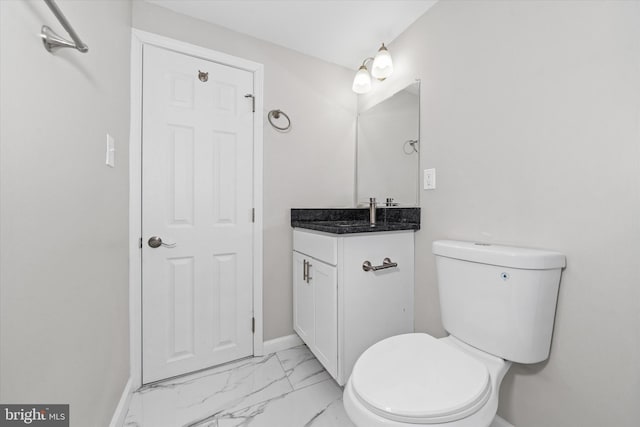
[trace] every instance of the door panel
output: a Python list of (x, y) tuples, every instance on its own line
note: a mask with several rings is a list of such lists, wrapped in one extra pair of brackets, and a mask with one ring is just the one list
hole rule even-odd
[(195, 143), (194, 139), (195, 133), (193, 128), (173, 126), (169, 126), (170, 136), (170, 149), (173, 155), (170, 157), (169, 184), (169, 200), (171, 207), (168, 212), (171, 215), (168, 219), (168, 224), (175, 225), (179, 224), (188, 225), (193, 225), (194, 209), (194, 147)]
[(170, 315), (168, 332), (170, 333), (169, 342), (171, 350), (169, 356), (169, 361), (175, 361), (193, 356), (195, 352), (194, 343), (194, 314), (195, 310), (194, 299), (194, 257), (183, 258), (168, 259), (169, 275), (169, 285), (168, 289), (169, 293), (166, 297), (169, 304), (169, 309)]
[[(223, 363), (252, 354), (253, 229), (251, 218), (253, 194), (253, 118), (250, 100), (243, 95), (253, 93), (253, 75), (249, 72), (151, 46), (145, 46), (143, 56), (142, 229), (143, 233), (142, 264), (143, 286), (143, 383), (150, 382)], [(175, 243), (175, 247), (151, 248), (146, 242), (152, 236), (160, 236), (165, 243)], [(199, 71), (208, 72), (208, 81), (199, 80)]]

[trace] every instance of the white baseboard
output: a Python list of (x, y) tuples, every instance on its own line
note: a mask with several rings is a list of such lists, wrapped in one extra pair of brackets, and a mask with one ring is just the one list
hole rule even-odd
[(515, 426), (511, 424), (497, 415), (496, 415), (490, 427), (513, 427)]
[(281, 337), (270, 340), (264, 342), (263, 350), (265, 355), (288, 349), (294, 347), (304, 344), (297, 334), (292, 334), (290, 335)]
[(111, 421), (108, 427), (122, 427), (128, 411), (131, 399), (133, 392), (133, 380), (130, 376), (125, 386), (122, 394)]

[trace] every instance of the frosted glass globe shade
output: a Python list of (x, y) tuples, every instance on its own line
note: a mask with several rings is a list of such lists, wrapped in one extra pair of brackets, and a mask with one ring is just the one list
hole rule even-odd
[(365, 66), (361, 66), (355, 76), (353, 82), (352, 89), (355, 93), (360, 94), (368, 93), (371, 89), (371, 77), (368, 72), (367, 68)]
[(383, 80), (389, 77), (393, 72), (393, 62), (391, 56), (385, 46), (383, 45), (379, 50), (377, 54), (374, 59), (371, 72), (372, 76), (379, 80)]

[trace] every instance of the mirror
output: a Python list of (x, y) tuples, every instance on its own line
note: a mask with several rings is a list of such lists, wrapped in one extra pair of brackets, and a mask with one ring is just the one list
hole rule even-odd
[(375, 197), (379, 206), (384, 206), (388, 198), (392, 198), (392, 206), (402, 206), (406, 207), (419, 206), (419, 159), (420, 155), (419, 116), (420, 82), (416, 82), (358, 114), (357, 122), (356, 189), (356, 202), (358, 206), (368, 205), (370, 197)]

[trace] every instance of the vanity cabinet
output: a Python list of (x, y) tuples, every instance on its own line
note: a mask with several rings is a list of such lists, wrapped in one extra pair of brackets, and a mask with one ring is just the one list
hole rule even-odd
[[(336, 235), (296, 228), (293, 234), (293, 298), (294, 329), (325, 368), (340, 385), (345, 384), (357, 359), (368, 347), (385, 338), (399, 334), (413, 332), (414, 252), (414, 231), (380, 232)], [(363, 264), (366, 260), (373, 266), (382, 266), (385, 258), (398, 265), (377, 270), (364, 271)]]
[(331, 265), (294, 251), (294, 329), (330, 374), (335, 377), (337, 372), (337, 267)]

